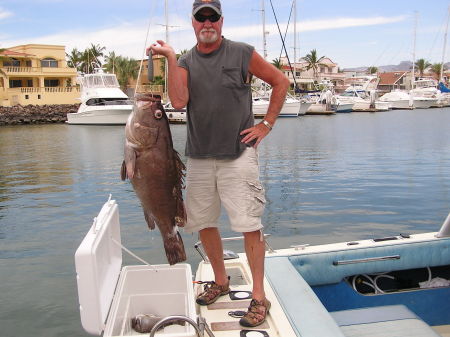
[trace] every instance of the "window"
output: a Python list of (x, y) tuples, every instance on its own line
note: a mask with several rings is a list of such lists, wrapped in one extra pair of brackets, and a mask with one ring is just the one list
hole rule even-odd
[(3, 66), (5, 67), (12, 66), (16, 67), (20, 67), (20, 60), (13, 58), (9, 59), (7, 59), (3, 61)]
[(29, 99), (29, 95), (25, 95), (25, 99)]
[(31, 60), (27, 60), (25, 61), (26, 67), (32, 67), (32, 61)]
[(33, 87), (33, 80), (29, 79), (27, 81), (27, 87)]
[(14, 80), (10, 79), (9, 82), (9, 87), (11, 88), (15, 88), (22, 87), (22, 81), (20, 80)]
[(44, 79), (44, 86), (47, 87), (58, 87), (59, 85), (59, 80), (57, 79)]
[(57, 68), (58, 66), (58, 61), (52, 58), (46, 58), (41, 60), (41, 67), (52, 67)]
[(41, 95), (39, 93), (38, 95), (38, 99), (41, 99)]

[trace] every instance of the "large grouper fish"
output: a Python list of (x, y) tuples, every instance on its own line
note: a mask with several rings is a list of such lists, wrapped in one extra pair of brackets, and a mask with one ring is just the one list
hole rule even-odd
[(122, 180), (129, 178), (143, 208), (145, 220), (152, 231), (157, 225), (164, 241), (164, 247), (169, 264), (171, 265), (187, 260), (182, 239), (178, 231), (178, 227), (184, 227), (186, 216), (182, 194), (184, 173), (185, 167), (173, 145), (168, 119), (161, 103), (161, 97), (146, 93), (148, 94), (138, 94), (135, 98), (133, 110), (128, 119), (125, 129), (125, 142), (124, 159), (121, 171)]

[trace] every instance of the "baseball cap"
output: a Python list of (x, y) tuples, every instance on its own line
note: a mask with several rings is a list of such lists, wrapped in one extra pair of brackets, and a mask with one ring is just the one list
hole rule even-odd
[(222, 15), (221, 10), (221, 4), (219, 0), (195, 0), (193, 4), (192, 16), (193, 15), (194, 15), (202, 9), (205, 8), (210, 8), (216, 12), (217, 14)]

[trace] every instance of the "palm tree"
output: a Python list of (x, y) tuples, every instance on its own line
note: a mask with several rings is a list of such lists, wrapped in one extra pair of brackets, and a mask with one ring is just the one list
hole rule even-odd
[[(436, 77), (437, 80), (439, 80), (442, 64), (443, 63), (434, 63), (436, 64), (432, 64), (430, 69), (432, 73), (434, 73)], [(446, 70), (445, 66), (443, 69), (444, 70)]]
[(130, 78), (135, 79), (138, 77), (139, 68), (139, 64), (135, 59), (121, 56), (117, 56), (115, 63), (116, 73), (118, 81), (122, 89), (125, 91)]
[(114, 52), (110, 52), (108, 56), (106, 56), (106, 62), (105, 67), (107, 71), (107, 72), (114, 73), (116, 72), (116, 67), (117, 61), (120, 56), (116, 56), (115, 52), (113, 51)]
[(186, 49), (182, 49), (184, 50), (181, 50), (179, 54), (176, 54), (177, 59), (178, 61), (179, 57), (187, 53), (189, 51)]
[(70, 53), (66, 53), (67, 61), (68, 66), (77, 69), (77, 71), (82, 71), (81, 64), (82, 66), (82, 54), (77, 48), (73, 48)]
[(304, 57), (302, 58), (307, 62), (307, 66), (306, 69), (308, 70), (313, 69), (314, 79), (316, 79), (319, 66), (324, 65), (322, 62), (325, 57), (323, 55), (319, 58), (318, 58), (316, 49), (312, 49), (311, 52)]
[(91, 47), (89, 48), (88, 49), (90, 53), (90, 57), (91, 55), (93, 60), (92, 62), (98, 67), (101, 68), (102, 64), (102, 63), (100, 60), (100, 58), (104, 57), (104, 52), (106, 49), (105, 47), (101, 47), (99, 44), (95, 45), (92, 43), (91, 42)]
[(272, 66), (273, 64), (276, 68), (281, 70), (282, 68), (282, 64), (280, 58), (277, 58), (272, 60)]
[(367, 73), (373, 75), (371, 74), (376, 74), (378, 72), (378, 68), (374, 66), (370, 66), (372, 67), (367, 68)]
[(424, 77), (423, 76), (425, 69), (432, 65), (425, 59), (418, 59), (415, 63), (415, 67), (419, 72), (419, 76), (422, 77)]

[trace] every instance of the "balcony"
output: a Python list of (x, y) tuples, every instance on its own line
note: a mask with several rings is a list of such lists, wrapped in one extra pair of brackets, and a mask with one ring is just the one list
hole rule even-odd
[(48, 75), (55, 74), (57, 75), (71, 73), (71, 75), (76, 76), (76, 69), (67, 67), (63, 68), (45, 67), (27, 67), (9, 66), (4, 67), (0, 67), (1, 70), (9, 75), (22, 75), (39, 74), (43, 74)]
[(50, 93), (63, 93), (80, 92), (80, 88), (76, 86), (72, 86), (74, 87), (27, 87), (11, 88), (7, 89), (9, 93), (45, 93), (43, 92)]

